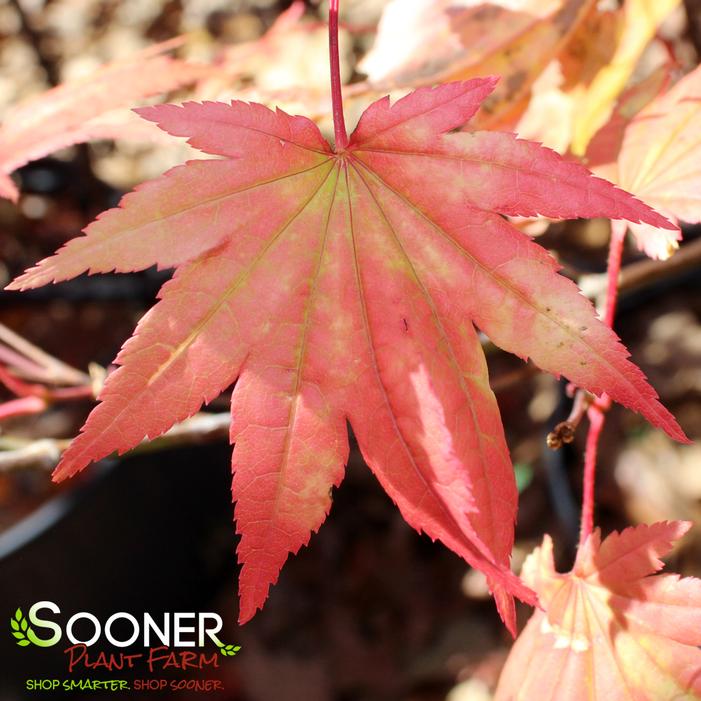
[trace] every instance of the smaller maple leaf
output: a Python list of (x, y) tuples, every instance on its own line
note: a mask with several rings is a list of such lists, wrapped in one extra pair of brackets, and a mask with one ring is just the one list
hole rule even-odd
[(660, 559), (691, 526), (690, 522), (661, 522), (612, 533), (602, 542), (597, 528), (580, 549), (572, 572), (562, 575), (555, 571), (552, 540), (547, 535), (542, 545), (530, 555), (523, 567), (522, 577), (538, 594), (543, 609), (534, 614), (514, 646), (502, 674), (494, 701), (678, 701), (701, 699), (701, 615), (701, 579), (681, 578), (675, 574), (655, 574), (665, 566)]

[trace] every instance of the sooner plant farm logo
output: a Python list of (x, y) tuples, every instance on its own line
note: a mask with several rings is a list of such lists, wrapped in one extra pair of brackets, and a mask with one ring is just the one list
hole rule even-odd
[[(43, 648), (52, 647), (64, 641), (67, 669), (70, 674), (80, 670), (111, 672), (142, 668), (152, 674), (162, 671), (178, 671), (185, 672), (218, 668), (220, 656), (233, 657), (241, 650), (240, 645), (226, 644), (217, 637), (224, 623), (218, 614), (210, 612), (190, 612), (164, 613), (157, 617), (145, 612), (138, 617), (124, 611), (111, 614), (104, 623), (94, 614), (84, 611), (73, 613), (62, 626), (60, 607), (52, 601), (39, 601), (31, 606), (25, 616), (21, 608), (17, 608), (10, 619), (10, 631), (18, 646), (25, 648), (32, 646)], [(203, 690), (221, 689), (221, 683), (216, 680), (187, 680), (143, 679), (135, 680), (132, 687), (128, 680), (69, 680), (27, 680), (27, 689), (63, 689), (162, 690), (169, 686), (173, 690), (193, 690), (192, 684), (220, 684)], [(110, 646), (110, 651), (101, 648), (106, 645)], [(210, 650), (213, 643), (217, 651)]]

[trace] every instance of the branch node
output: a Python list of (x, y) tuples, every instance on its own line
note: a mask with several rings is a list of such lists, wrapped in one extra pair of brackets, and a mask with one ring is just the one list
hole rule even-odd
[(564, 421), (557, 424), (553, 430), (547, 435), (546, 440), (547, 446), (552, 450), (558, 450), (565, 444), (572, 443), (575, 437), (576, 425), (569, 421)]

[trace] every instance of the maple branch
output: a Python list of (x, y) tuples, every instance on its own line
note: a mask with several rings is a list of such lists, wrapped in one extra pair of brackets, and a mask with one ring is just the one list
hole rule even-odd
[[(580, 544), (581, 546), (593, 531), (595, 495), (595, 474), (599, 440), (605, 421), (605, 413), (610, 405), (610, 398), (605, 394), (594, 401), (587, 412), (590, 423), (586, 441), (584, 462), (583, 493), (580, 534)], [(607, 269), (607, 289), (603, 320), (606, 325), (612, 328), (618, 299), (618, 290), (622, 256), (627, 228), (626, 222), (614, 219), (611, 223), (611, 233)]]
[(62, 453), (70, 444), (70, 440), (48, 439), (41, 439), (16, 445), (10, 440), (10, 447), (0, 449), (0, 473), (8, 472), (17, 470), (38, 468), (52, 470), (59, 461)]
[(588, 392), (576, 388), (572, 409), (566, 420), (557, 424), (553, 430), (547, 435), (546, 440), (547, 446), (553, 450), (558, 450), (564, 444), (568, 444), (573, 442), (576, 430), (591, 402), (591, 396)]
[[(231, 419), (229, 411), (215, 414), (200, 412), (173, 427), (163, 435), (150, 441), (145, 441), (129, 452), (128, 455), (157, 451), (181, 446), (200, 445), (228, 438)], [(63, 439), (43, 439), (26, 441), (10, 438), (1, 438), (0, 443), (0, 473), (22, 469), (37, 468), (52, 470), (58, 463), (62, 454), (70, 446), (71, 440)]]
[(46, 410), (52, 402), (94, 398), (96, 392), (90, 377), (61, 362), (30, 343), (0, 323), (0, 383), (18, 398), (0, 403), (0, 420), (40, 413)]
[(648, 259), (643, 259), (632, 263), (621, 268), (619, 292), (630, 292), (645, 289), (660, 281), (672, 279), (696, 269), (701, 263), (701, 238), (694, 240), (689, 240), (670, 258), (664, 261)]
[(10, 418), (43, 413), (53, 402), (92, 399), (97, 395), (99, 384), (91, 377), (69, 366), (38, 348), (0, 323), (0, 383), (17, 398), (0, 403), (0, 421)]
[(338, 27), (338, 12), (339, 0), (329, 0), (329, 47), (332, 102), (335, 140), (335, 151), (343, 151), (348, 145), (348, 140), (343, 111), (340, 71)]

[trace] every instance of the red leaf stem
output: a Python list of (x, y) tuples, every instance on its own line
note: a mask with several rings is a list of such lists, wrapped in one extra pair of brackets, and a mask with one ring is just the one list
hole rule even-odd
[(339, 152), (345, 150), (349, 142), (344, 119), (341, 87), (340, 72), (338, 28), (338, 12), (339, 0), (330, 0), (329, 7), (329, 46), (331, 86), (335, 141), (335, 151)]
[[(583, 495), (580, 534), (580, 546), (584, 543), (593, 531), (593, 518), (595, 499), (595, 474), (599, 440), (605, 421), (605, 412), (610, 404), (610, 398), (604, 393), (588, 410), (590, 425), (586, 440), (583, 485)], [(603, 323), (612, 328), (617, 304), (618, 292), (618, 284), (621, 266), (622, 254), (627, 228), (627, 223), (620, 220), (612, 220), (611, 225), (611, 238), (609, 248), (607, 271), (608, 281)]]

